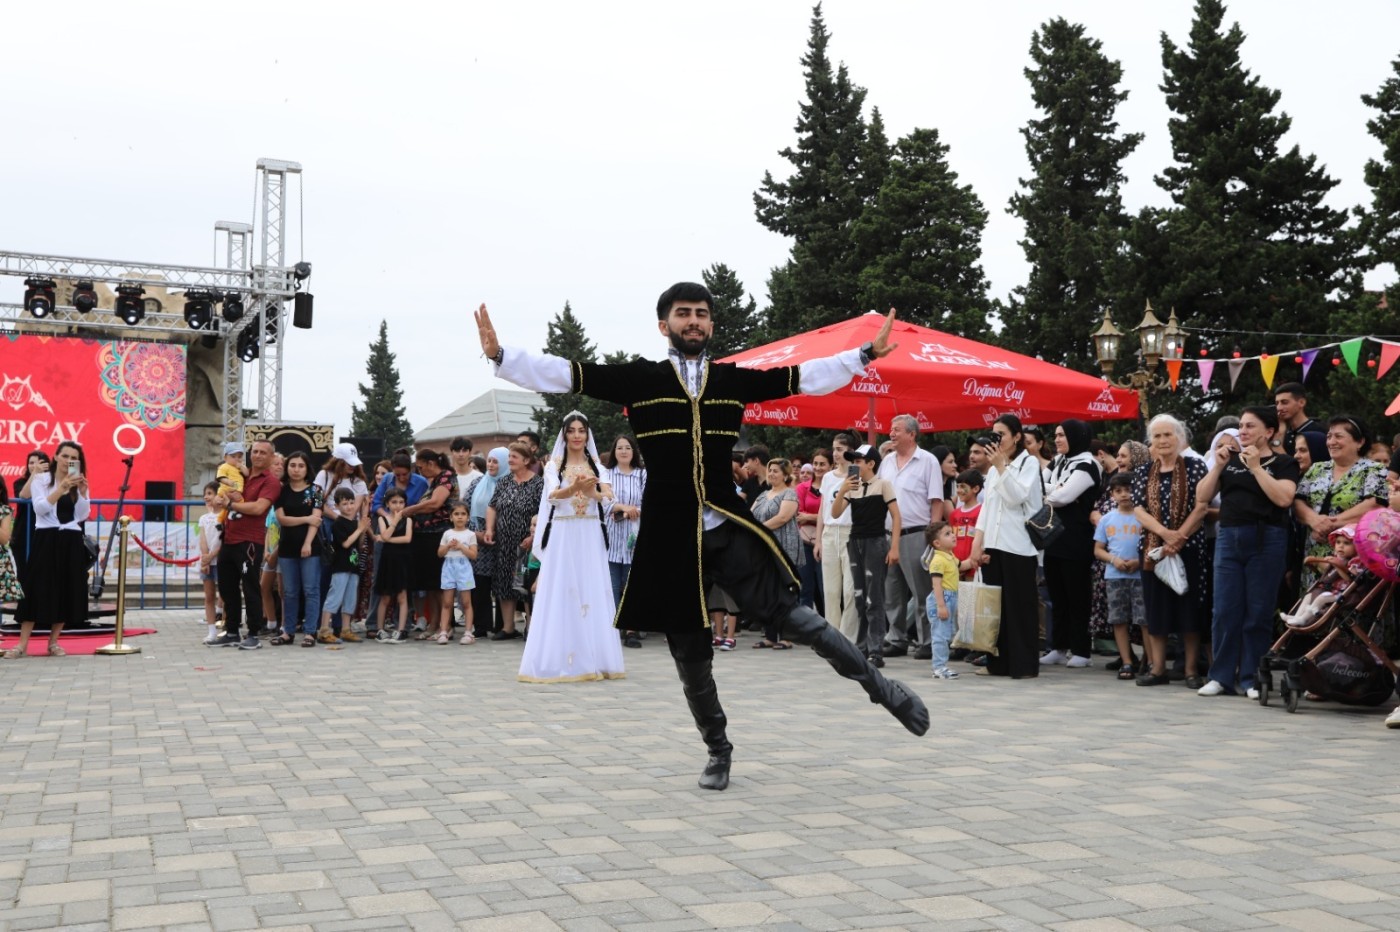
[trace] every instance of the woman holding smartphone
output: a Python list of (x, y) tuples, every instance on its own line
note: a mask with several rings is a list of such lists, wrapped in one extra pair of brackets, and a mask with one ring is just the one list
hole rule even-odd
[(25, 598), (19, 601), (15, 615), (22, 628), (16, 647), (4, 652), (4, 659), (19, 659), (26, 656), (29, 640), (36, 623), (49, 630), (47, 653), (51, 656), (63, 656), (65, 652), (57, 643), (64, 624), (81, 624), (86, 622), (89, 561), (83, 525), (91, 510), (85, 459), (82, 448), (73, 441), (62, 441), (54, 453), (52, 470), (31, 477), (28, 488), (35, 517), (35, 529), (24, 582)]

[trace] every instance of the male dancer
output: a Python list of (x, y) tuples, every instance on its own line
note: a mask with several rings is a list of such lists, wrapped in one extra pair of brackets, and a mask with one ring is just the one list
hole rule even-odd
[(670, 343), (666, 362), (638, 361), (615, 365), (588, 364), (501, 346), (484, 304), (475, 315), (483, 351), (504, 379), (534, 391), (579, 393), (624, 405), (649, 470), (633, 567), (617, 609), (615, 627), (665, 633), (693, 716), (710, 754), (698, 785), (720, 791), (728, 786), (732, 749), (712, 673), (713, 646), (704, 593), (713, 582), (730, 594), (750, 620), (779, 622), (788, 638), (810, 646), (842, 676), (854, 680), (916, 736), (927, 732), (930, 718), (922, 700), (903, 684), (883, 677), (850, 641), (813, 610), (800, 605), (798, 576), (769, 531), (754, 521), (732, 484), (731, 455), (746, 404), (800, 394), (826, 394), (845, 385), (872, 361), (896, 349), (887, 342), (894, 318), (893, 309), (875, 341), (827, 358), (761, 371), (710, 361), (705, 350), (713, 332), (713, 296), (703, 284), (681, 282), (664, 291), (657, 303), (658, 331)]

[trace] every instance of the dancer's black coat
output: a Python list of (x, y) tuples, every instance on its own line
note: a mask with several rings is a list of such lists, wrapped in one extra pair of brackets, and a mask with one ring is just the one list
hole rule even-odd
[(799, 394), (799, 368), (783, 367), (758, 371), (725, 363), (707, 362), (698, 398), (691, 398), (671, 361), (638, 361), (614, 365), (571, 363), (572, 391), (623, 405), (647, 467), (647, 481), (641, 505), (641, 521), (630, 574), (617, 610), (615, 626), (624, 630), (668, 632), (709, 626), (702, 559), (703, 507), (708, 507), (761, 538), (788, 585), (798, 586), (795, 571), (769, 531), (755, 521), (733, 484), (732, 455), (747, 404)]

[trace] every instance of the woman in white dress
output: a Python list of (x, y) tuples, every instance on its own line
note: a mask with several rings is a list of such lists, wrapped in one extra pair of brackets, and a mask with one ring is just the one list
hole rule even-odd
[(552, 454), (543, 471), (544, 489), (533, 547), (540, 564), (531, 622), (518, 676), (521, 682), (548, 683), (620, 678), (625, 675), (621, 645), (613, 625), (615, 606), (610, 581), (605, 515), (612, 489), (602, 481), (597, 449), (586, 418), (577, 411), (566, 416)]

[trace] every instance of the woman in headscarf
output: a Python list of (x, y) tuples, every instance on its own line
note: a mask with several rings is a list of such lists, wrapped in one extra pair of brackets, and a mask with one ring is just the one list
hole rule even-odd
[[(1327, 557), (1331, 552), (1328, 539), (1333, 530), (1359, 521), (1367, 511), (1388, 505), (1389, 495), (1386, 479), (1386, 467), (1365, 458), (1362, 454), (1369, 446), (1369, 434), (1358, 419), (1341, 414), (1328, 420), (1326, 438), (1327, 460), (1316, 461), (1304, 474), (1296, 489), (1294, 511), (1306, 534), (1307, 556)], [(1304, 565), (1301, 576), (1301, 587), (1306, 590), (1315, 582), (1318, 574), (1311, 566)]]
[[(478, 535), (478, 556), (472, 563), (474, 578), (479, 581), (472, 591), (474, 638), (484, 639), (493, 629), (493, 608), (491, 588), (489, 582), (494, 564), (494, 548), (481, 541), (480, 536), (485, 527), (487, 509), (495, 490), (499, 478), (508, 472), (508, 450), (504, 447), (496, 447), (489, 451), (484, 472), (474, 477), (464, 491), (464, 501), (469, 503), (469, 530)], [(500, 630), (498, 622), (494, 630)]]
[(1064, 532), (1044, 549), (1044, 571), (1051, 601), (1055, 608), (1050, 650), (1040, 658), (1040, 664), (1062, 664), (1078, 668), (1091, 666), (1089, 623), (1094, 526), (1090, 515), (1100, 492), (1102, 476), (1099, 466), (1089, 448), (1092, 432), (1088, 424), (1078, 419), (1067, 419), (1054, 430), (1054, 442), (1057, 453), (1049, 467), (1044, 500), (1064, 524)]
[[(1105, 581), (1105, 564), (1095, 559), (1092, 572), (1093, 584), (1090, 613), (1090, 634), (1093, 639), (1113, 640), (1119, 651), (1119, 657), (1105, 664), (1106, 670), (1117, 671), (1119, 680), (1132, 680), (1136, 675), (1137, 659), (1131, 648), (1132, 643), (1141, 644), (1142, 632), (1130, 624), (1125, 633), (1129, 644), (1119, 643), (1119, 633), (1108, 621), (1107, 587)], [(1131, 475), (1136, 468), (1149, 463), (1150, 455), (1148, 445), (1129, 439), (1119, 446), (1113, 459), (1114, 473), (1120, 472)], [(1110, 491), (1105, 480), (1104, 488), (1095, 504), (1090, 520), (1096, 528), (1100, 518), (1116, 508)]]
[(622, 646), (613, 625), (615, 609), (608, 566), (607, 524), (604, 516), (613, 491), (605, 482), (595, 443), (585, 415), (576, 411), (566, 416), (552, 453), (543, 470), (543, 486), (533, 550), (541, 562), (530, 627), (517, 678), (522, 682), (549, 683), (620, 678), (624, 676)]

